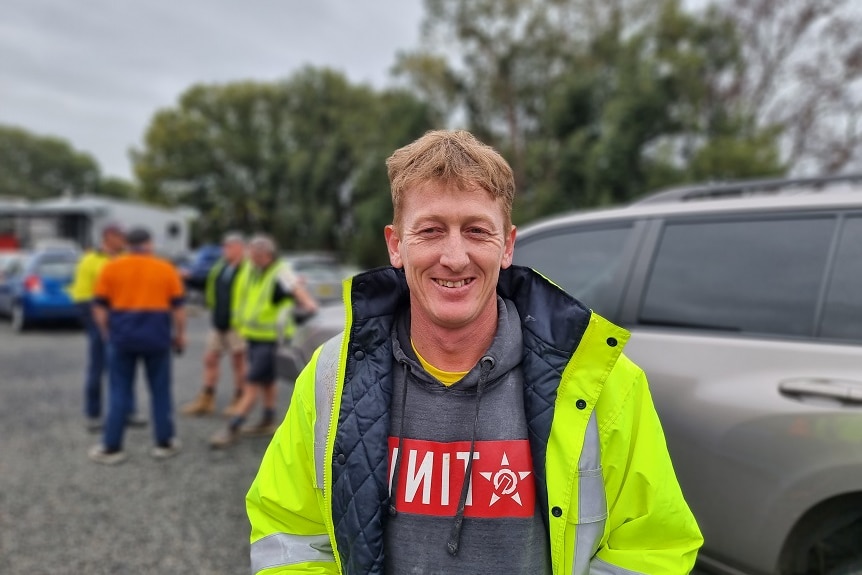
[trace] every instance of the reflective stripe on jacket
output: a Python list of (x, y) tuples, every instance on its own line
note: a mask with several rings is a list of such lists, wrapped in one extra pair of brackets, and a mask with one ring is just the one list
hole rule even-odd
[[(643, 372), (621, 353), (629, 333), (591, 312), (534, 271), (514, 266), (501, 272), (498, 294), (515, 302), (524, 325), (524, 391), (538, 501), (545, 510), (554, 575), (683, 574), (690, 572), (703, 539), (677, 483)], [(379, 322), (409, 302), (403, 274), (389, 268), (364, 273), (345, 283), (346, 332), (323, 346), (298, 378), (288, 413), (269, 447), (246, 499), (251, 526), (251, 562), (255, 573), (383, 573), (382, 514), (387, 502), (386, 449), (376, 445), (389, 434), (385, 386), (391, 360), (388, 331)]]
[(288, 298), (277, 304), (273, 304), (272, 299), (280, 267), (285, 264), (276, 262), (262, 272), (250, 265), (242, 267), (236, 280), (233, 314), (234, 324), (243, 338), (259, 341), (277, 341), (279, 337), (280, 326), (285, 336), (291, 337), (295, 327), (291, 312), (293, 305), (293, 298)]

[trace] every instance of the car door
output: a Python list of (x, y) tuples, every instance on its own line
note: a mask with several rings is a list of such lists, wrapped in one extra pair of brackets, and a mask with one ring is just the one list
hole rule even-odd
[(862, 215), (821, 212), (686, 218), (653, 221), (646, 237), (645, 256), (638, 261), (621, 312), (621, 319), (633, 332), (625, 352), (646, 371), (680, 483), (705, 536), (705, 554), (750, 572), (773, 573), (791, 528), (807, 510), (833, 497), (862, 490), (862, 306)]

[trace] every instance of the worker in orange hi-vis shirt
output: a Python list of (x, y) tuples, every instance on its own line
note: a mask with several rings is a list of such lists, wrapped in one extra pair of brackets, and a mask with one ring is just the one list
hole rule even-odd
[(175, 436), (172, 399), (171, 350), (182, 351), (185, 346), (185, 319), (183, 286), (179, 275), (172, 264), (154, 255), (151, 235), (146, 229), (138, 228), (127, 233), (128, 253), (106, 264), (96, 284), (94, 313), (96, 321), (109, 346), (109, 405), (102, 443), (93, 447), (89, 453), (90, 459), (97, 463), (116, 464), (127, 458), (123, 449), (124, 422), (132, 398), (136, 367), (140, 360), (144, 364), (150, 395), (155, 445), (150, 454), (156, 458), (166, 458), (177, 454), (180, 446)]

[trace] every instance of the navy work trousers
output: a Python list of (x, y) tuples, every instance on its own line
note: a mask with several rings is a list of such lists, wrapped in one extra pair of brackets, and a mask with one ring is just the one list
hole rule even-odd
[(135, 352), (109, 345), (109, 384), (110, 390), (108, 415), (104, 430), (104, 446), (110, 451), (122, 449), (123, 438), (126, 420), (134, 401), (134, 384), (136, 368), (139, 361), (143, 362), (151, 400), (151, 417), (156, 445), (167, 446), (174, 437), (173, 407), (172, 402), (171, 353), (170, 349), (147, 352)]
[[(103, 376), (106, 368), (107, 356), (107, 346), (93, 318), (91, 302), (78, 304), (81, 317), (81, 321), (87, 337), (87, 359), (84, 390), (85, 400), (85, 417), (96, 419), (102, 416)], [(135, 397), (133, 393), (129, 413), (136, 413)]]

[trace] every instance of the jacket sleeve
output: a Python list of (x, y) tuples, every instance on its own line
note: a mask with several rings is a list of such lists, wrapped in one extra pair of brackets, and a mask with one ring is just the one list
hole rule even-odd
[(650, 395), (645, 374), (623, 355), (611, 375), (619, 369), (621, 380), (631, 382), (615, 416), (600, 427), (603, 471), (608, 504), (607, 535), (591, 564), (591, 573), (606, 575), (629, 573), (684, 575), (691, 571), (703, 539), (694, 517), (685, 501), (674, 472), (661, 426)]
[(247, 512), (251, 525), (251, 554), (252, 572), (268, 575), (283, 574), (334, 574), (338, 572), (323, 515), (324, 511), (323, 491), (315, 486), (315, 471), (313, 458), (314, 418), (314, 367), (317, 361), (312, 361), (299, 376), (286, 417), (274, 436), (264, 456), (258, 473), (246, 497)]

